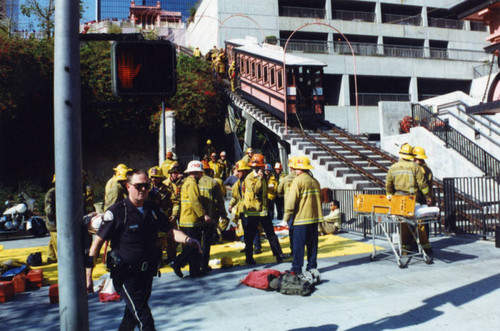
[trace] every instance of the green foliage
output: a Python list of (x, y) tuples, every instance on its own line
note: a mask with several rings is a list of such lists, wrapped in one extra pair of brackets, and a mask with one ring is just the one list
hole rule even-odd
[(178, 83), (177, 92), (175, 96), (166, 101), (167, 107), (176, 111), (176, 118), (184, 124), (198, 129), (208, 127), (214, 124), (214, 121), (218, 120), (220, 116), (219, 97), (217, 94), (211, 72), (211, 68), (208, 62), (184, 55), (180, 55), (177, 62)]

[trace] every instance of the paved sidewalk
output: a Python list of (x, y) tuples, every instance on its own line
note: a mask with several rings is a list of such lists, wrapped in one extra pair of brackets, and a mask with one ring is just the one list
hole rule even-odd
[[(414, 257), (405, 270), (398, 267), (393, 256), (384, 257), (371, 263), (367, 254), (353, 255), (318, 260), (323, 280), (310, 297), (288, 296), (247, 287), (238, 283), (253, 267), (240, 266), (225, 270), (214, 270), (206, 277), (194, 279), (180, 279), (171, 273), (155, 278), (153, 292), (150, 303), (158, 330), (376, 330), (400, 329), (421, 330), (500, 330), (500, 316), (498, 308), (500, 301), (500, 251), (492, 241), (484, 241), (469, 237), (431, 237), (434, 249), (434, 264), (428, 265)], [(0, 305), (0, 318), (3, 330), (59, 330), (58, 305), (50, 304), (48, 297), (48, 286), (39, 290), (17, 294), (14, 300)], [(124, 302), (100, 303), (95, 293), (88, 298), (91, 330), (116, 330), (121, 320)], [(290, 261), (279, 264), (258, 265), (253, 268), (273, 268), (282, 271), (290, 268)], [(369, 243), (369, 240), (356, 235), (343, 234), (344, 237)], [(389, 248), (388, 243), (377, 239), (377, 245)]]

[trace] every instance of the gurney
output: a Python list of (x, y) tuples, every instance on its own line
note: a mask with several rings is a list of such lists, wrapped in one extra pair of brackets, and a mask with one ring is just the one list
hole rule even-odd
[[(377, 260), (377, 254), (382, 254), (389, 255), (393, 253), (400, 268), (405, 268), (413, 257), (422, 258), (426, 264), (432, 264), (432, 257), (426, 253), (421, 244), (418, 228), (418, 225), (434, 224), (438, 222), (439, 208), (416, 204), (415, 200), (415, 196), (406, 196), (396, 195), (395, 196), (357, 194), (354, 198), (354, 211), (361, 215), (370, 217), (373, 248), (373, 252), (370, 256), (371, 261)], [(417, 251), (405, 249), (401, 242), (401, 228), (402, 224), (408, 224), (409, 231), (417, 246)], [(391, 246), (391, 251), (377, 251), (375, 243), (376, 234), (379, 228)]]

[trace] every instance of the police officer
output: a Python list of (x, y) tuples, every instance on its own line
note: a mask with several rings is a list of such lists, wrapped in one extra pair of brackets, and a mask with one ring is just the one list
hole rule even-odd
[(307, 271), (317, 268), (318, 234), (318, 223), (322, 221), (323, 217), (319, 182), (310, 175), (309, 170), (314, 168), (310, 165), (310, 161), (306, 156), (296, 157), (293, 167), (297, 176), (292, 182), (289, 193), (285, 199), (285, 207), (284, 220), (288, 222), (294, 214), (292, 226), (293, 230), (293, 258), (291, 271), (298, 275), (302, 274), (302, 268), (304, 260), (304, 248), (307, 247)]
[(244, 197), (244, 217), (243, 221), (245, 245), (246, 264), (257, 264), (253, 257), (253, 243), (258, 227), (259, 223), (262, 225), (274, 256), (279, 264), (282, 260), (287, 257), (283, 254), (271, 220), (268, 218), (267, 197), (267, 183), (264, 172), (265, 163), (264, 162), (264, 156), (260, 154), (254, 154), (249, 165), (253, 169), (246, 177), (244, 183), (245, 188)]
[(111, 275), (115, 288), (126, 303), (126, 307), (119, 330), (133, 330), (136, 326), (141, 330), (155, 330), (154, 322), (148, 302), (151, 293), (153, 277), (157, 272), (161, 252), (156, 244), (158, 231), (172, 232), (175, 240), (200, 249), (199, 241), (189, 237), (182, 232), (173, 228), (158, 206), (151, 202), (145, 202), (151, 185), (146, 171), (141, 169), (128, 172), (126, 186), (128, 193), (128, 198), (111, 206), (103, 216), (103, 221), (91, 246), (87, 263), (87, 291), (93, 292), (92, 270), (94, 258), (97, 257), (104, 242), (110, 239), (112, 250), (107, 258), (111, 266)]
[[(414, 157), (413, 154), (412, 146), (406, 143), (401, 146), (399, 153), (400, 160), (391, 166), (388, 171), (386, 178), (386, 192), (388, 196), (395, 195), (417, 195), (419, 191), (423, 194), (427, 202), (431, 205), (432, 199), (430, 189), (419, 166), (413, 162)], [(410, 251), (412, 247), (412, 236), (406, 222), (401, 225), (401, 238), (403, 250)], [(425, 234), (425, 230), (424, 233), (420, 233), (419, 235)]]

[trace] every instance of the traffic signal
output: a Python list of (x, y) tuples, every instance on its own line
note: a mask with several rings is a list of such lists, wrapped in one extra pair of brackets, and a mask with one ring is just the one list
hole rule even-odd
[(176, 54), (174, 45), (168, 41), (155, 41), (141, 40), (139, 41), (117, 41), (112, 44), (111, 54), (112, 60), (112, 91), (115, 96), (158, 96), (171, 97), (176, 93), (177, 80), (175, 68), (176, 66)]

